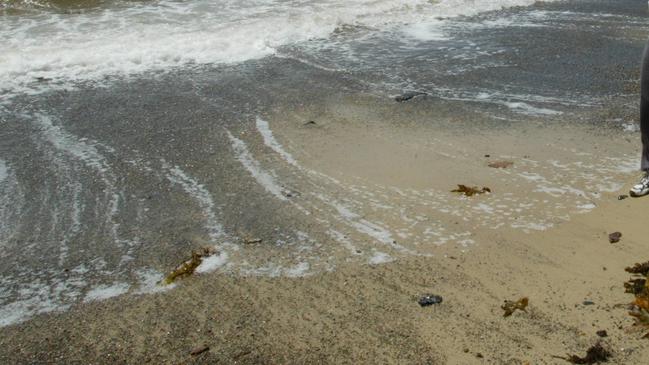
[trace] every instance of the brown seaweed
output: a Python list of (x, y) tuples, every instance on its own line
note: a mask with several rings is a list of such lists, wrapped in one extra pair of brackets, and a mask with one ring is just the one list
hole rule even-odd
[(562, 359), (567, 361), (573, 364), (594, 364), (602, 362), (608, 362), (608, 359), (612, 354), (602, 346), (598, 341), (596, 344), (592, 346), (588, 349), (585, 357), (581, 357), (576, 355), (570, 355), (569, 353), (567, 357), (555, 356), (553, 357)]
[(514, 301), (506, 300), (505, 302), (501, 307), (504, 311), (503, 317), (507, 317), (513, 314), (517, 309), (526, 312), (526, 308), (528, 304), (528, 298), (526, 297), (522, 297), (524, 298), (520, 298), (518, 301)]
[[(637, 263), (632, 267), (625, 268), (626, 271), (637, 276), (624, 283), (625, 292), (634, 294), (635, 298), (633, 302), (630, 305), (628, 314), (633, 317), (635, 321), (635, 325), (640, 327), (645, 330), (649, 328), (649, 261), (641, 264)], [(649, 338), (649, 331), (642, 336), (644, 338)]]
[(645, 279), (638, 278), (634, 279), (631, 279), (628, 281), (624, 283), (625, 291), (626, 293), (630, 293), (636, 295), (641, 295), (647, 286), (647, 280)]
[(649, 273), (649, 261), (642, 263), (637, 263), (632, 267), (626, 267), (625, 270), (626, 271), (633, 274), (648, 275)]
[(489, 163), (488, 166), (494, 168), (507, 168), (513, 165), (514, 163), (511, 161), (496, 161)]
[(197, 251), (193, 251), (190, 259), (185, 261), (178, 266), (171, 272), (166, 276), (162, 283), (166, 285), (172, 284), (176, 279), (192, 275), (196, 269), (202, 262), (203, 259), (210, 256), (214, 253), (214, 249), (205, 247)]
[(458, 188), (451, 191), (452, 192), (456, 192), (464, 194), (466, 196), (472, 196), (476, 194), (482, 194), (487, 192), (491, 192), (491, 189), (487, 187), (483, 187), (481, 190), (479, 187), (470, 187), (465, 185), (459, 184), (458, 183)]

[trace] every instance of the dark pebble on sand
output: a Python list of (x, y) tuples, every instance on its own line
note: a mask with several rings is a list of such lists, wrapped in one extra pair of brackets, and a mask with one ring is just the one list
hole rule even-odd
[(435, 304), (439, 304), (442, 303), (443, 299), (441, 296), (432, 294), (426, 294), (421, 297), (418, 301), (419, 305), (423, 307)]
[(607, 337), (608, 335), (607, 336), (607, 331), (605, 330), (600, 330), (595, 333), (600, 337)]
[(610, 234), (609, 235), (609, 242), (611, 243), (615, 243), (619, 242), (622, 236), (621, 232), (614, 232)]
[(589, 300), (586, 300), (581, 303), (586, 306), (587, 305), (592, 305), (596, 304), (594, 302)]
[(400, 102), (408, 101), (408, 100), (412, 99), (417, 96), (426, 95), (425, 93), (421, 92), (408, 92), (406, 93), (405, 93), (396, 97), (395, 96), (395, 101)]
[(617, 199), (619, 200), (623, 200), (629, 197), (628, 196), (628, 195), (621, 194), (623, 195), (619, 195)]

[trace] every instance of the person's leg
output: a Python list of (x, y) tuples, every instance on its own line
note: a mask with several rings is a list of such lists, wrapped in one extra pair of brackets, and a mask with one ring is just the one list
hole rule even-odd
[(640, 126), (642, 147), (641, 166), (641, 170), (645, 172), (639, 183), (633, 186), (629, 192), (631, 196), (641, 196), (649, 194), (649, 41), (645, 48), (641, 69), (641, 87), (640, 110)]
[(640, 112), (640, 124), (642, 147), (641, 170), (645, 171), (649, 170), (649, 42), (645, 49), (641, 69), (641, 89)]

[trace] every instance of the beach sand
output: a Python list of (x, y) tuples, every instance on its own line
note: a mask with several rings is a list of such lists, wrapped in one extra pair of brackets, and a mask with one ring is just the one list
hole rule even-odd
[[(585, 125), (527, 124), (525, 128), (470, 126), (463, 124), (448, 128), (418, 122), (430, 119), (429, 101), (422, 99), (406, 104), (389, 103), (370, 96), (332, 102), (316, 111), (298, 108), (268, 116), (268, 123), (283, 155), (306, 172), (325, 174), (338, 181), (339, 191), (327, 190), (332, 197), (361, 199), (341, 188), (355, 183), (391, 209), (362, 208), (362, 217), (378, 220), (396, 232), (403, 219), (390, 220), (392, 210), (404, 207), (407, 214), (425, 215), (430, 221), (471, 230), (470, 235), (446, 244), (435, 244), (435, 240), (412, 228), (412, 235), (396, 239), (394, 243), (418, 252), (400, 255), (398, 249), (382, 264), (364, 264), (338, 259), (334, 270), (297, 277), (243, 276), (217, 273), (196, 275), (180, 281), (175, 289), (155, 294), (123, 296), (99, 302), (83, 303), (66, 313), (41, 315), (22, 324), (3, 328), (0, 344), (0, 363), (157, 363), (293, 363), (561, 364), (566, 362), (553, 356), (584, 355), (589, 347), (600, 340), (612, 353), (611, 363), (642, 364), (649, 357), (649, 344), (634, 327), (625, 307), (633, 298), (624, 292), (623, 282), (629, 278), (624, 267), (649, 259), (649, 227), (645, 222), (649, 198), (617, 200), (636, 179), (625, 167), (609, 176), (619, 184), (614, 191), (602, 192), (587, 212), (573, 212), (581, 193), (536, 191), (538, 180), (528, 187), (520, 176), (547, 169), (547, 161), (564, 161), (554, 164), (558, 178), (575, 179), (584, 172), (558, 168), (580, 160), (586, 167), (613, 155), (632, 156), (637, 149), (636, 135), (614, 130), (604, 132)], [(447, 195), (448, 206), (469, 216), (455, 216), (426, 205), (426, 197), (411, 194), (428, 189)], [(492, 193), (463, 198), (449, 191), (459, 183), (491, 187)], [(529, 297), (528, 309), (503, 318), (502, 301)], [(520, 202), (540, 194), (547, 199), (516, 218), (507, 213)], [(443, 303), (421, 308), (416, 300), (426, 293), (442, 295)], [(548, 226), (525, 230), (514, 223), (525, 218), (548, 221)], [(468, 209), (484, 203), (499, 206), (493, 199), (504, 198), (501, 212)], [(513, 161), (513, 165), (503, 169), (488, 167), (490, 161)], [(615, 230), (623, 233), (620, 243), (610, 244), (607, 235)], [(377, 188), (390, 185), (398, 193), (379, 195)], [(209, 350), (192, 357), (191, 350), (206, 344)], [(609, 337), (599, 338), (595, 332), (605, 330)], [(559, 179), (551, 186), (562, 186)]]

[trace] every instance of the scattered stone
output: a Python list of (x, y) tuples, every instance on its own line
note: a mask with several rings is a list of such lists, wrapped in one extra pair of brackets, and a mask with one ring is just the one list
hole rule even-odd
[(304, 123), (303, 124), (304, 126), (313, 125), (317, 125), (317, 123), (316, 122), (312, 120), (309, 120)]
[(507, 168), (513, 165), (514, 163), (511, 161), (496, 161), (488, 164), (489, 167), (496, 168)]
[(262, 242), (262, 239), (260, 238), (247, 238), (249, 239), (245, 239), (244, 242), (246, 244), (257, 244)]
[(483, 354), (482, 355), (479, 351), (477, 354), (476, 352), (476, 357), (479, 358), (483, 358), (484, 357)]
[(42, 76), (40, 77), (36, 77), (35, 79), (39, 82), (48, 82), (52, 80), (51, 78), (42, 77)]
[(629, 195), (621, 194), (623, 195), (619, 195), (617, 199), (619, 200), (623, 200), (629, 197), (627, 196)]
[(209, 350), (210, 349), (209, 346), (205, 345), (200, 345), (202, 346), (198, 346), (192, 349), (190, 353), (192, 356), (196, 356)]
[(464, 348), (463, 351), (464, 353), (468, 353), (470, 351), (469, 348)]
[(529, 301), (527, 297), (522, 297), (524, 298), (521, 298), (517, 301), (516, 302), (508, 300), (505, 300), (504, 304), (500, 307), (504, 310), (504, 313), (503, 317), (507, 317), (513, 314), (517, 309), (526, 312), (526, 308), (528, 304)]
[(606, 330), (600, 330), (595, 333), (598, 335), (598, 336), (604, 338), (602, 337), (607, 337), (608, 335)]
[(588, 300), (585, 300), (581, 303), (586, 306), (588, 305), (592, 305), (596, 304), (592, 301)]
[(609, 235), (609, 242), (611, 243), (615, 243), (619, 242), (622, 236), (622, 233), (620, 232), (614, 232), (610, 234)]
[(401, 95), (395, 97), (395, 101), (400, 102), (409, 101), (407, 100), (413, 99), (413, 98), (418, 96), (427, 95), (426, 93), (413, 91), (414, 92), (407, 92)]
[(485, 154), (484, 157), (487, 158), (491, 157), (490, 154)]
[(429, 306), (434, 304), (438, 304), (442, 303), (443, 299), (442, 296), (433, 294), (424, 294), (418, 301), (419, 305), (422, 307)]

